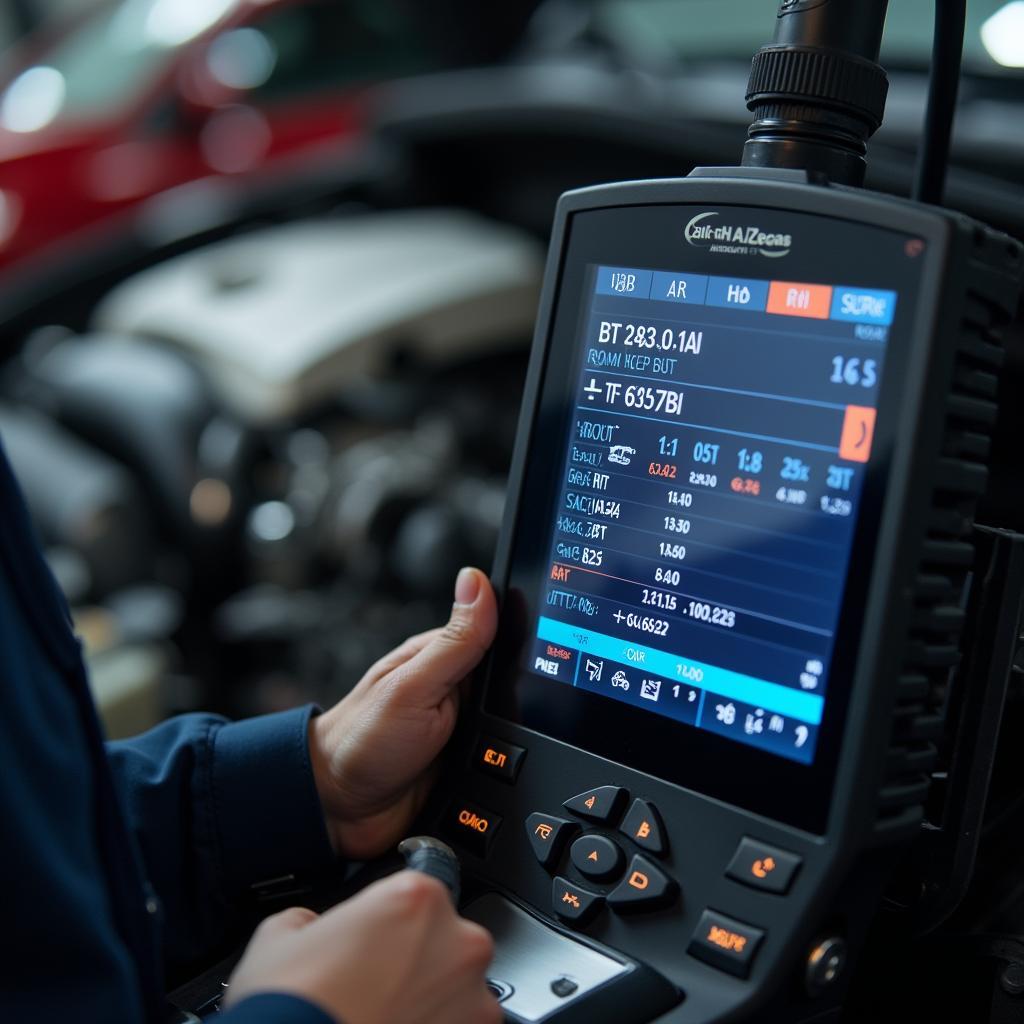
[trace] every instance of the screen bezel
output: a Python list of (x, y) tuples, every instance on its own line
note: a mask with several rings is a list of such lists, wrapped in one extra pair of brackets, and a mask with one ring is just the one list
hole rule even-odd
[[(580, 322), (589, 305), (587, 267), (594, 264), (626, 266), (894, 289), (900, 296), (887, 347), (878, 404), (879, 411), (874, 452), (864, 482), (824, 716), (813, 764), (803, 765), (643, 711), (521, 672), (505, 673), (499, 669), (517, 664), (526, 607), (539, 593), (539, 574), (526, 586), (519, 585), (526, 576), (513, 553), (531, 539), (545, 551), (556, 491), (564, 445), (538, 445), (530, 462), (515, 469), (513, 480), (530, 497), (546, 491), (544, 500), (514, 500), (512, 527), (495, 573), (505, 606), (485, 688), (484, 708), (487, 712), (681, 786), (814, 833), (824, 833), (839, 758), (874, 562), (874, 541), (880, 524), (904, 389), (901, 384), (909, 361), (922, 280), (931, 262), (929, 252), (913, 262), (902, 255), (905, 242), (917, 234), (810, 210), (806, 213), (827, 218), (831, 252), (825, 261), (820, 253), (779, 261), (750, 256), (699, 257), (683, 244), (681, 228), (696, 210), (741, 208), (736, 217), (755, 212), (768, 230), (781, 215), (793, 221), (793, 212), (728, 202), (657, 202), (566, 210), (563, 234), (555, 238), (558, 276), (549, 298), (550, 311), (538, 325), (537, 395), (527, 400), (532, 421), (523, 428), (534, 437), (564, 437)], [(887, 240), (885, 261), (873, 256), (866, 270), (853, 244), (836, 244), (836, 231)], [(656, 208), (663, 226), (645, 233), (635, 229), (644, 207)], [(708, 766), (724, 762), (727, 770), (709, 771)]]

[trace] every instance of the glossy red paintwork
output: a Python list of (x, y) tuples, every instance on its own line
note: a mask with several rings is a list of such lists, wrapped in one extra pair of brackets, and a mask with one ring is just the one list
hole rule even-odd
[[(103, 228), (101, 223), (162, 192), (205, 177), (251, 176), (344, 142), (360, 132), (359, 95), (351, 89), (297, 95), (257, 106), (243, 93), (224, 92), (211, 102), (195, 103), (189, 99), (201, 59), (213, 37), (230, 28), (244, 27), (267, 11), (299, 3), (303, 0), (239, 0), (232, 11), (212, 28), (175, 51), (147, 89), (107, 116), (74, 123), (60, 121), (33, 133), (15, 133), (0, 129), (0, 270), (5, 270), (31, 257), (45, 258), (46, 250)], [(36, 62), (33, 50), (27, 50), (6, 73), (0, 89)]]

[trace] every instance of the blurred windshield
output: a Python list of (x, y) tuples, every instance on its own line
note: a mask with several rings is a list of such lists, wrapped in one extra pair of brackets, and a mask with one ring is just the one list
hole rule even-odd
[[(682, 59), (750, 58), (759, 47), (771, 39), (776, 3), (772, 0), (598, 0), (594, 8), (603, 35), (640, 52), (664, 53)], [(991, 74), (1024, 67), (1024, 0), (969, 0), (964, 48), (964, 70), (978, 74)], [(889, 67), (927, 67), (930, 59), (935, 0), (890, 0), (882, 49), (882, 63)]]

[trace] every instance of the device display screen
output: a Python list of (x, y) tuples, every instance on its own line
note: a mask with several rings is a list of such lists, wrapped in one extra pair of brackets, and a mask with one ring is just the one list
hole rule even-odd
[(706, 275), (686, 271), (592, 265), (570, 431), (556, 440), (564, 459), (535, 640), (526, 658), (528, 671), (790, 758), (812, 762), (822, 715), (863, 477), (870, 453), (887, 339), (898, 298), (891, 289)]
[[(892, 359), (894, 342), (908, 328), (921, 252), (898, 234), (804, 214), (709, 212), (707, 222), (781, 223), (774, 237), (797, 239), (787, 260), (744, 245), (682, 245), (693, 209), (590, 212), (579, 217), (567, 261), (524, 497), (510, 582), (519, 601), (513, 685), (492, 695), (491, 709), (551, 734), (687, 785), (705, 767), (698, 787), (776, 814), (785, 803), (777, 786), (808, 781), (796, 773), (820, 770), (822, 739), (831, 718), (830, 766), (834, 761), (863, 608), (857, 603), (867, 586), (863, 556), (870, 553), (893, 439), (884, 430), (885, 384), (902, 359)], [(778, 815), (811, 826), (810, 791), (806, 805)], [(735, 766), (735, 777), (721, 779), (705, 770), (717, 761)], [(815, 807), (831, 782), (828, 765), (816, 780)], [(643, 228), (631, 242), (615, 223)]]

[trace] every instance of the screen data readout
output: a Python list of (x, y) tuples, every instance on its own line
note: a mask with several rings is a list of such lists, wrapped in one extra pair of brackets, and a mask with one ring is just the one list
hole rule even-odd
[(804, 763), (812, 762), (828, 687), (829, 670), (865, 468), (872, 445), (878, 389), (897, 297), (893, 292), (849, 286), (729, 278), (614, 267), (596, 267), (582, 350), (535, 642), (528, 654), (530, 671)]

